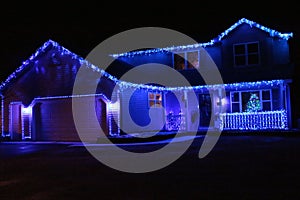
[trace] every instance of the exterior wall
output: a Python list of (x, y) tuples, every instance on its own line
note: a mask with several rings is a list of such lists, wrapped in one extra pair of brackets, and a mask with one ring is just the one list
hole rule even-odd
[[(222, 62), (223, 62), (222, 53), (222, 46), (219, 44), (215, 44), (217, 45), (207, 47), (203, 50), (207, 52), (200, 51), (200, 67), (204, 66), (207, 62), (208, 63), (207, 59), (207, 55), (205, 54), (208, 54), (213, 61), (214, 63), (219, 69), (220, 71), (223, 67)], [(211, 64), (210, 62), (209, 64)]]
[(199, 126), (200, 119), (199, 104), (197, 93), (196, 96), (191, 93), (193, 92), (188, 92), (185, 94), (186, 98), (186, 130), (189, 131), (197, 131)]
[[(175, 93), (173, 92), (166, 92), (164, 98), (165, 96), (164, 104), (165, 102), (165, 106), (166, 114), (172, 113), (176, 115), (178, 115), (181, 111), (180, 106), (180, 102), (179, 102)], [(183, 98), (182, 94), (181, 94), (181, 98), (182, 96)], [(176, 95), (180, 95), (180, 94), (178, 94)]]
[[(96, 142), (98, 137), (102, 136), (99, 131), (99, 122), (105, 134), (108, 134), (107, 122), (106, 107), (105, 103), (102, 99), (93, 97), (77, 97), (83, 107), (77, 108), (82, 111), (81, 120), (79, 126), (84, 135), (78, 135), (73, 119), (72, 104), (72, 99), (70, 98), (40, 99), (36, 100), (33, 109), (33, 120), (32, 118), (33, 125), (32, 138), (33, 140), (50, 141), (73, 141)], [(96, 108), (91, 107), (91, 101), (95, 101)], [(98, 120), (94, 122), (93, 118), (95, 114)]]
[(163, 65), (171, 66), (173, 65), (172, 56), (172, 54), (170, 53), (154, 53), (150, 55), (137, 55), (133, 57), (121, 57), (119, 58), (120, 60), (129, 64), (133, 66), (137, 66), (145, 64), (154, 63), (165, 64)]
[(149, 109), (148, 104), (148, 94), (146, 90), (138, 90), (134, 91), (134, 89), (129, 88), (121, 91), (120, 98), (120, 123), (122, 131), (126, 133), (148, 132), (149, 131), (158, 131), (162, 129), (165, 123), (165, 119), (164, 108), (153, 108)]
[[(272, 37), (267, 33), (257, 28), (253, 28), (246, 24), (242, 24), (228, 35), (227, 37), (223, 39), (221, 43), (222, 53), (222, 64), (221, 71), (223, 78), (225, 82), (230, 82), (253, 81), (260, 80), (283, 79), (290, 78), (292, 75), (293, 66), (290, 62), (289, 53), (289, 45), (287, 40)], [(257, 42), (255, 41), (259, 42), (260, 60), (260, 64), (258, 65), (246, 67), (234, 67), (233, 50), (233, 45), (239, 43)]]

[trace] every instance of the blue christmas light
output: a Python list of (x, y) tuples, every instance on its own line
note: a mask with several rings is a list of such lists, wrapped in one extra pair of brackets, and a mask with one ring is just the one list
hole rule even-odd
[(289, 38), (293, 37), (293, 33), (281, 33), (275, 30), (268, 28), (257, 23), (253, 21), (251, 21), (245, 18), (242, 18), (237, 22), (230, 27), (215, 38), (208, 42), (202, 43), (192, 44), (190, 45), (176, 46), (161, 48), (137, 51), (128, 52), (117, 54), (111, 54), (111, 56), (115, 58), (127, 56), (130, 57), (138, 55), (146, 55), (154, 53), (166, 53), (174, 51), (183, 51), (187, 50), (194, 49), (201, 47), (205, 48), (205, 47), (214, 45), (215, 43), (219, 42), (232, 31), (237, 27), (244, 23), (249, 25), (249, 26), (258, 28), (268, 33), (272, 37), (278, 37), (282, 39), (288, 40)]
[(67, 49), (61, 46), (57, 43), (51, 40), (49, 40), (31, 56), (28, 60), (24, 61), (22, 65), (5, 80), (0, 86), (0, 92), (12, 81), (16, 79), (20, 75), (22, 71), (31, 66), (30, 63), (35, 61), (36, 57), (45, 52), (48, 47), (52, 45), (57, 48), (57, 52), (58, 52), (62, 55), (69, 55), (73, 59), (77, 59), (82, 66), (89, 68), (98, 73), (102, 76), (112, 81), (119, 86), (120, 90), (123, 90), (128, 88), (141, 89), (161, 91), (176, 91), (203, 90), (207, 89), (209, 90), (213, 90), (221, 88), (232, 90), (247, 89), (254, 88), (258, 89), (268, 87), (272, 87), (277, 86), (285, 82), (282, 80), (259, 81), (255, 82), (246, 82), (225, 84), (203, 85), (194, 86), (172, 87), (167, 87), (157, 86), (142, 84), (133, 83), (120, 80), (103, 70), (96, 66), (79, 56), (73, 53)]
[(2, 95), (0, 95), (1, 99), (1, 123), (2, 125), (1, 130), (3, 138), (5, 136), (4, 129), (4, 96)]
[(71, 98), (84, 97), (99, 97), (103, 98), (106, 102), (111, 103), (111, 102), (105, 95), (101, 93), (102, 94), (93, 94), (77, 95), (70, 95), (60, 96), (56, 96), (40, 97), (34, 99), (37, 100), (44, 100), (59, 99)]
[(220, 116), (221, 122), (220, 129), (223, 130), (255, 130), (278, 129), (288, 129), (287, 111), (285, 110), (279, 110), (275, 111), (269, 111), (253, 112), (231, 113), (221, 113)]
[(149, 85), (132, 83), (127, 82), (118, 80), (115, 84), (119, 84), (120, 90), (124, 90), (130, 88), (137, 89), (141, 89), (159, 91), (173, 91), (171, 92), (180, 91), (194, 91), (213, 90), (222, 89), (222, 88), (226, 90), (244, 90), (253, 88), (258, 89), (268, 88), (273, 87), (279, 86), (279, 85), (284, 83), (284, 80), (272, 80), (266, 81), (248, 82), (232, 83), (224, 84), (204, 85), (193, 86), (173, 87), (166, 87)]

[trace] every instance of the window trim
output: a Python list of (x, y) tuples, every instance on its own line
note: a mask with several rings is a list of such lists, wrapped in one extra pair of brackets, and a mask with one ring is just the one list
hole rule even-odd
[[(239, 113), (244, 112), (242, 108), (243, 108), (242, 101), (242, 92), (259, 92), (259, 98), (262, 110), (264, 109), (263, 107), (263, 103), (266, 102), (270, 102), (270, 111), (273, 111), (273, 98), (272, 89), (262, 89), (260, 90), (251, 90), (235, 91), (230, 91), (230, 109), (230, 113), (233, 113), (232, 108), (232, 104), (235, 103), (239, 103)], [(262, 97), (262, 92), (264, 91), (269, 91), (270, 93), (270, 99), (268, 100), (263, 100)], [(239, 95), (239, 102), (235, 101), (232, 100), (232, 94), (235, 94), (233, 93), (238, 93)]]
[[(200, 67), (200, 50), (198, 49), (196, 50), (182, 51), (172, 52), (172, 66), (174, 69), (179, 71), (184, 70), (190, 70), (194, 68), (188, 68), (188, 53), (193, 52), (197, 52), (198, 54), (198, 64), (199, 64), (198, 66)], [(177, 54), (184, 54), (184, 69), (176, 69), (175, 62), (175, 55)]]
[[(234, 66), (238, 68), (241, 67), (247, 67), (256, 66), (260, 64), (260, 45), (259, 41), (254, 41), (256, 42), (251, 42), (237, 43), (233, 44), (233, 60)], [(239, 46), (237, 45), (244, 45), (245, 49), (245, 53), (243, 54), (236, 54), (235, 50), (235, 46)], [(256, 53), (249, 53), (248, 50), (248, 45), (250, 44), (257, 44), (257, 46), (258, 48)], [(236, 56), (244, 56), (245, 60), (245, 65), (237, 65), (236, 62)], [(255, 64), (249, 64), (249, 56), (252, 55), (257, 55), (258, 57), (258, 62)]]
[[(148, 99), (148, 108), (161, 108), (163, 107), (163, 93), (159, 91), (149, 91), (148, 94), (147, 98), (148, 97), (147, 101)], [(156, 95), (160, 95), (160, 100), (157, 100), (156, 97), (155, 99)], [(154, 99), (151, 99), (150, 96), (152, 93), (154, 96)], [(152, 107), (151, 107), (150, 102), (153, 101), (154, 103)], [(160, 102), (158, 105), (157, 102)]]

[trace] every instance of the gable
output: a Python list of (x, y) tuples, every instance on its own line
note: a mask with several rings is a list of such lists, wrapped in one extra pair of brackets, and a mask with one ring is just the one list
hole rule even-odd
[(222, 43), (242, 43), (256, 41), (262, 41), (266, 39), (271, 37), (267, 32), (263, 31), (262, 30), (255, 27), (252, 27), (248, 24), (244, 23), (242, 24), (232, 31), (222, 39)]
[[(34, 98), (41, 97), (66, 96), (72, 95), (73, 90), (73, 86), (78, 70), (82, 65), (90, 71), (94, 72), (98, 79), (104, 72), (86, 61), (82, 58), (71, 52), (53, 41), (49, 40), (43, 45), (28, 59), (9, 76), (0, 86), (0, 94), (7, 96), (16, 97), (25, 105), (29, 105)], [(81, 84), (88, 84), (89, 82), (94, 80), (85, 79)]]
[(227, 29), (214, 38), (209, 41), (200, 43), (192, 44), (188, 44), (181, 46), (174, 46), (162, 48), (150, 49), (151, 50), (134, 51), (121, 53), (111, 54), (111, 56), (115, 58), (126, 57), (132, 57), (138, 55), (149, 55), (152, 53), (154, 54), (159, 52), (165, 52), (182, 51), (196, 49), (202, 47), (204, 48), (207, 47), (213, 46), (229, 36), (229, 35), (233, 33), (241, 27), (246, 28), (251, 28), (247, 30), (250, 30), (260, 32), (272, 37), (288, 40), (292, 37), (293, 37), (293, 33), (282, 33), (276, 30), (269, 28), (258, 23), (247, 19), (246, 18), (242, 18)]

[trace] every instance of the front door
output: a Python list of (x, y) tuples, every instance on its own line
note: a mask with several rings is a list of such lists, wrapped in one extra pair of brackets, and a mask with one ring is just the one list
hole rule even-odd
[(200, 118), (199, 127), (201, 128), (205, 128), (209, 127), (210, 121), (211, 120), (212, 106), (210, 95), (211, 94), (200, 94), (199, 97), (199, 106)]

